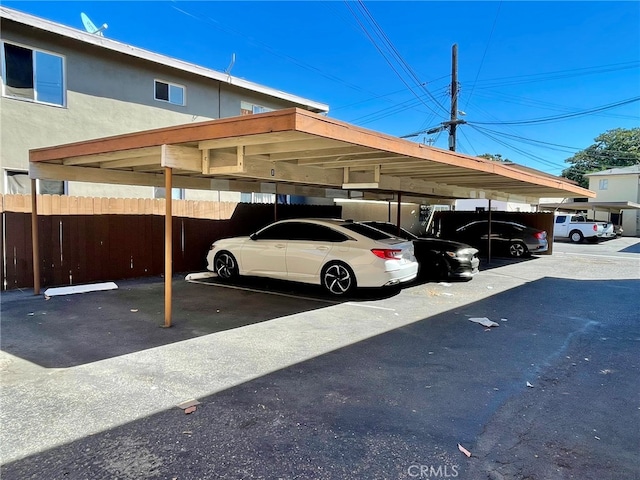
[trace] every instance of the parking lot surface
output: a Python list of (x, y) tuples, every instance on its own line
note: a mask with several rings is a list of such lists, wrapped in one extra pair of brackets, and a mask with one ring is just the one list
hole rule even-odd
[[(163, 280), (159, 279), (118, 282), (118, 290), (47, 298), (13, 290), (2, 294), (0, 446), (2, 479), (51, 478), (136, 478), (372, 478), (551, 479), (557, 478), (600, 479), (640, 478), (640, 400), (637, 389), (640, 384), (640, 239), (621, 238), (597, 244), (555, 243), (554, 254), (518, 261), (495, 259), (469, 282), (416, 283), (400, 290), (366, 290), (340, 302), (313, 288), (251, 278), (229, 288), (212, 280), (194, 284), (174, 277), (174, 327), (163, 330)], [(190, 415), (176, 405), (195, 398), (199, 403)], [(484, 317), (499, 325), (487, 328), (468, 319)]]

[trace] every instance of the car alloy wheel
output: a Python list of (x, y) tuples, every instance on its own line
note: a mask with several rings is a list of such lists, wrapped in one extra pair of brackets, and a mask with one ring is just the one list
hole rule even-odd
[(325, 267), (322, 274), (322, 283), (324, 288), (330, 293), (334, 295), (342, 295), (346, 294), (354, 288), (355, 282), (355, 278), (350, 268), (343, 264), (339, 263), (334, 263)]
[(518, 258), (522, 257), (526, 254), (527, 250), (525, 245), (519, 242), (516, 242), (509, 245), (509, 252), (512, 257), (514, 257)]
[(220, 252), (215, 258), (214, 267), (216, 272), (219, 277), (225, 280), (231, 279), (237, 276), (238, 272), (237, 264), (235, 258), (230, 253), (226, 252)]

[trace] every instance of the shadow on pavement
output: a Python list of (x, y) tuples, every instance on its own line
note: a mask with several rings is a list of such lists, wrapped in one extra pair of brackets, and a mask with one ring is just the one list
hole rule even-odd
[(640, 242), (637, 243), (629, 246), (625, 248), (620, 250), (620, 252), (627, 253), (640, 253)]
[(534, 261), (538, 259), (539, 257), (535, 255), (530, 255), (532, 256), (518, 258), (508, 257), (492, 257), (490, 263), (486, 256), (479, 256), (480, 260), (479, 271), (485, 271), (490, 270), (496, 268), (527, 262)]
[(375, 300), (395, 295), (399, 292), (399, 288), (358, 290), (350, 297), (337, 299), (328, 295), (319, 287), (270, 280), (249, 278), (235, 284), (236, 288), (228, 288), (217, 285), (214, 279), (208, 285), (185, 282), (182, 277), (174, 277), (172, 287), (173, 291), (172, 328), (160, 328), (164, 323), (164, 281), (158, 278), (120, 281), (116, 290), (50, 297), (47, 301), (43, 296), (34, 296), (24, 292), (5, 292), (2, 297), (2, 306), (0, 349), (46, 368), (67, 368), (130, 353), (302, 312), (327, 307), (338, 302)]
[[(620, 411), (633, 402), (636, 386), (622, 375), (615, 395), (599, 384), (615, 380), (614, 375), (605, 378), (598, 370), (635, 360), (636, 312), (618, 300), (639, 288), (639, 281), (581, 281), (545, 278), (360, 342), (202, 398), (196, 412), (188, 416), (176, 407), (3, 466), (3, 478), (36, 478), (45, 471), (48, 478), (170, 478), (191, 479), (214, 478), (409, 478), (411, 465), (446, 466), (464, 478), (485, 478), (468, 474), (484, 457), (467, 459), (456, 449), (458, 443), (478, 452), (481, 436), (494, 415), (510, 402), (525, 402), (500, 432), (505, 436), (535, 420), (534, 435), (513, 440), (531, 447), (538, 455), (519, 455), (497, 447), (498, 453), (509, 458), (490, 468), (514, 467), (522, 474), (516, 478), (533, 478), (543, 463), (560, 477), (607, 478), (613, 464), (622, 478), (630, 478), (636, 466), (636, 427), (624, 418), (611, 428), (611, 411)], [(469, 316), (485, 316), (501, 320), (500, 328), (486, 329), (468, 321)], [(557, 312), (557, 304), (580, 296), (591, 300), (574, 304), (571, 313)], [(605, 345), (609, 356), (601, 358), (591, 353), (596, 343)], [(593, 448), (593, 428), (606, 440)], [(619, 325), (634, 325), (635, 333), (623, 333)], [(595, 303), (609, 316), (592, 315)], [(558, 450), (583, 454), (559, 456)], [(537, 388), (525, 387), (528, 380)], [(551, 376), (543, 373), (553, 366)], [(592, 399), (597, 388), (600, 396)]]

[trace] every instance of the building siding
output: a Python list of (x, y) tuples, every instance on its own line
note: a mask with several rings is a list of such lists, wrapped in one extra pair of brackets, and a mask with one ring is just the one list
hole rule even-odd
[[(629, 174), (621, 173), (606, 175), (599, 174), (589, 177), (589, 189), (597, 192), (597, 198), (591, 201), (600, 202), (631, 201), (631, 202), (640, 203), (640, 174), (634, 172)], [(622, 227), (624, 236), (640, 236), (640, 212), (636, 210), (628, 210), (623, 210), (622, 217)], [(606, 179), (608, 183), (607, 189), (603, 190), (599, 189), (600, 181)], [(596, 215), (596, 219), (605, 219), (601, 213)]]
[[(0, 99), (1, 144), (0, 155), (0, 168), (26, 171), (28, 167), (28, 153), (31, 149), (151, 129), (240, 115), (240, 106), (243, 101), (273, 109), (287, 108), (298, 105), (291, 102), (248, 90), (150, 61), (133, 57), (3, 19), (1, 33), (3, 41), (64, 56), (65, 62), (66, 103), (64, 107), (48, 105), (6, 97)], [(153, 196), (153, 188), (69, 182), (67, 194), (80, 196), (143, 197)], [(159, 80), (184, 86), (186, 105), (180, 106), (154, 99), (154, 80)], [(218, 199), (218, 192), (193, 192), (186, 191), (186, 197)], [(5, 183), (1, 182), (0, 193), (5, 193)], [(238, 195), (224, 195), (228, 200)]]

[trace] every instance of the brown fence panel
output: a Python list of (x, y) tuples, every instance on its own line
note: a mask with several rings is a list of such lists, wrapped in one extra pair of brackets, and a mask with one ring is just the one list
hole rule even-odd
[[(115, 214), (77, 215), (55, 215), (38, 215), (41, 282), (42, 287), (87, 283), (164, 274), (164, 217), (160, 215)], [(247, 235), (272, 222), (275, 212), (273, 204), (240, 204), (230, 219), (220, 220), (173, 217), (173, 272), (203, 271), (206, 267), (206, 256), (211, 243), (217, 239), (241, 235)], [(31, 220), (30, 212), (2, 212), (4, 231), (0, 231), (6, 258), (1, 259), (2, 284), (5, 289), (33, 287)], [(277, 205), (278, 219), (300, 217), (340, 217), (341, 208), (334, 206)]]
[[(33, 285), (32, 248), (30, 241), (31, 237), (31, 221), (30, 216), (21, 213), (5, 212), (4, 217), (5, 231), (4, 244), (6, 257), (5, 261), (6, 275), (2, 282), (8, 289), (26, 287), (24, 286)], [(24, 241), (29, 238), (29, 243)]]

